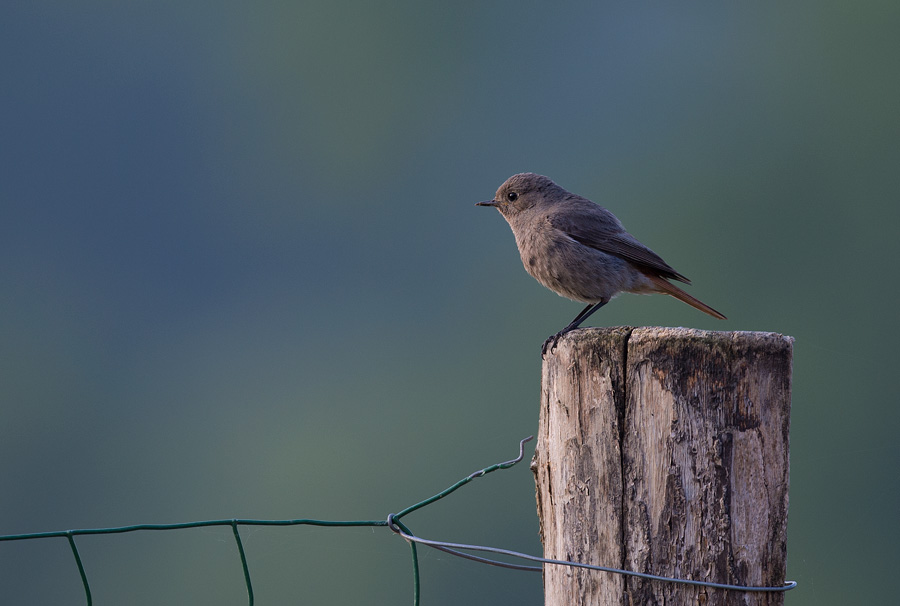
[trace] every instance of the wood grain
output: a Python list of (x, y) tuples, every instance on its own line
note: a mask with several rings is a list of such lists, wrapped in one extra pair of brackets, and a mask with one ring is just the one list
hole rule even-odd
[[(772, 333), (703, 331), (677, 328), (623, 328), (577, 330), (565, 336), (544, 362), (538, 442), (533, 463), (545, 557), (707, 581), (749, 585), (779, 585), (784, 581), (788, 492), (788, 440), (793, 339)], [(548, 565), (544, 574), (546, 605), (714, 604), (783, 604), (783, 593), (752, 593), (707, 589)]]

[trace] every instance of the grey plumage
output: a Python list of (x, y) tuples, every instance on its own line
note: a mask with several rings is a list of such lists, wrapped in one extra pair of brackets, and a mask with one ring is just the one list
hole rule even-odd
[(546, 342), (544, 348), (552, 347), (560, 336), (575, 328), (596, 310), (620, 292), (669, 294), (708, 314), (721, 319), (725, 318), (722, 314), (673, 285), (668, 280), (690, 283), (688, 279), (676, 271), (660, 257), (626, 231), (619, 220), (608, 210), (584, 198), (567, 191), (546, 177), (532, 173), (522, 173), (510, 177), (497, 191), (493, 199), (477, 205), (496, 207), (511, 226), (525, 270), (542, 284), (562, 296), (589, 304), (569, 325)]

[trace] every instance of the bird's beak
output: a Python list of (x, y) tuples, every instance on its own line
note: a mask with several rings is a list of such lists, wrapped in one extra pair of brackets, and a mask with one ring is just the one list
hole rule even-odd
[(493, 200), (488, 200), (490, 201), (485, 201), (476, 203), (477, 206), (488, 206), (497, 207), (499, 203), (497, 201)]

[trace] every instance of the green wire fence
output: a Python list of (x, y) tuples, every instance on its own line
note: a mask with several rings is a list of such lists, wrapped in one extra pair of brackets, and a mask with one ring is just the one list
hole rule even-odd
[[(147, 530), (172, 530), (216, 526), (231, 526), (241, 561), (248, 598), (249, 606), (254, 606), (254, 595), (250, 572), (239, 528), (243, 526), (285, 526), (304, 525), (330, 527), (352, 527), (356, 526), (385, 527), (406, 539), (412, 550), (414, 606), (420, 606), (420, 579), (417, 547), (419, 543), (454, 555), (486, 564), (533, 572), (541, 572), (544, 565), (562, 565), (638, 577), (657, 581), (689, 584), (727, 590), (758, 592), (778, 592), (793, 589), (798, 583), (788, 580), (784, 585), (768, 587), (735, 585), (660, 576), (619, 569), (558, 560), (552, 560), (504, 549), (431, 540), (417, 536), (399, 519), (448, 495), (474, 479), (500, 469), (508, 469), (524, 458), (524, 444), (534, 438), (531, 436), (520, 441), (518, 456), (511, 460), (489, 466), (473, 473), (433, 496), (393, 514), (389, 514), (385, 520), (368, 520), (336, 521), (309, 519), (271, 520), (245, 519), (228, 519), (169, 524), (145, 524), (117, 527), (44, 532), (8, 535), (0, 535), (0, 542), (54, 538), (66, 538), (70, 547), (82, 581), (87, 605), (92, 606), (92, 595), (89, 580), (75, 541), (75, 536), (88, 535), (119, 534)], [(461, 550), (495, 553), (540, 563), (542, 566), (523, 565), (494, 560), (466, 553)]]

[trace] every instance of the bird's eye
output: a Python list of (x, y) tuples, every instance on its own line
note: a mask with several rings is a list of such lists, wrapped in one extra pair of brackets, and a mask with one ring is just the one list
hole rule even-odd
[(516, 200), (518, 198), (518, 194), (515, 192), (509, 192), (507, 195), (507, 199), (511, 202)]

